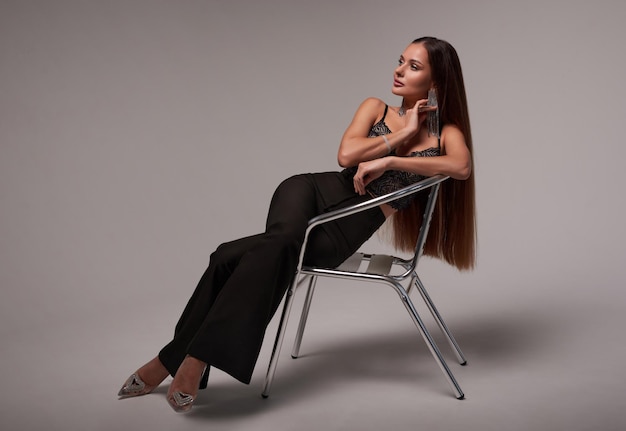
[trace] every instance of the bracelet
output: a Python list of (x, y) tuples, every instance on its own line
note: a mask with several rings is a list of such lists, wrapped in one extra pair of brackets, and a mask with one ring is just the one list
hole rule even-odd
[(388, 149), (388, 153), (391, 153), (392, 149), (392, 148), (388, 139), (385, 135), (381, 135)]

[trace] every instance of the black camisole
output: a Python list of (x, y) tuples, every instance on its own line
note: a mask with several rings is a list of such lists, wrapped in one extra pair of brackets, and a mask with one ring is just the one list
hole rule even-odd
[[(425, 176), (420, 175), (403, 171), (390, 170), (384, 172), (381, 176), (367, 185), (366, 189), (372, 196), (377, 197), (393, 192), (426, 178)], [(391, 131), (384, 121), (388, 111), (388, 105), (385, 105), (385, 110), (382, 118), (372, 126), (368, 134), (368, 138), (377, 137), (391, 133)], [(420, 151), (413, 152), (406, 156), (399, 157), (432, 157), (441, 155), (440, 140), (439, 138), (437, 147), (433, 147)], [(399, 210), (408, 208), (416, 195), (413, 195), (398, 199), (389, 203), (392, 208)], [(357, 166), (345, 169), (343, 173), (353, 177), (359, 167)], [(396, 156), (395, 150), (392, 150), (389, 156)]]

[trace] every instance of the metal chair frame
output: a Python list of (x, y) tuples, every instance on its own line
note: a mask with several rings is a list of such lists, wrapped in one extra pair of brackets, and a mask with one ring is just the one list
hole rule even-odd
[[(308, 288), (292, 353), (293, 359), (298, 357), (304, 331), (316, 283), (318, 277), (329, 277), (385, 283), (394, 288), (426, 343), (430, 351), (453, 390), (457, 399), (464, 399), (464, 394), (444, 359), (438, 347), (427, 329), (409, 297), (410, 288), (415, 285), (461, 365), (466, 365), (466, 360), (460, 348), (438, 311), (417, 274), (416, 267), (422, 254), (441, 183), (447, 180), (448, 176), (436, 175), (389, 194), (372, 199), (362, 203), (323, 214), (310, 220), (301, 250), (295, 276), (286, 294), (284, 305), (263, 389), (262, 396), (267, 399), (273, 381), (281, 348), (286, 330), (287, 323), (297, 287), (308, 279)], [(335, 269), (303, 266), (303, 260), (309, 235), (314, 228), (322, 224), (363, 211), (430, 188), (430, 192), (424, 212), (423, 222), (419, 232), (414, 255), (409, 260), (389, 255), (368, 254), (357, 252)], [(402, 272), (398, 274), (391, 274), (394, 267), (400, 267)], [(410, 278), (407, 289), (401, 283)]]

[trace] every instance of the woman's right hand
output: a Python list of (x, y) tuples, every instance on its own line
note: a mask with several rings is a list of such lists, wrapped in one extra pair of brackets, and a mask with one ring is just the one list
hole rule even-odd
[(419, 131), (421, 126), (427, 117), (428, 113), (437, 109), (437, 106), (427, 106), (428, 99), (420, 99), (414, 106), (406, 111), (406, 120), (405, 127), (412, 136), (416, 135)]

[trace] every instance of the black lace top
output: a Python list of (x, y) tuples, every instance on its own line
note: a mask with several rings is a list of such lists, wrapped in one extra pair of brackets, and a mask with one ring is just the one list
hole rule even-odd
[[(366, 190), (375, 197), (384, 195), (395, 191), (419, 181), (425, 178), (424, 176), (412, 173), (401, 171), (391, 170), (385, 172), (378, 178), (366, 186)], [(386, 104), (383, 116), (370, 130), (368, 137), (376, 137), (391, 133), (391, 131), (384, 121), (389, 107)], [(413, 152), (405, 157), (427, 157), (438, 156), (441, 154), (440, 147), (440, 142), (438, 142), (438, 146), (429, 148), (425, 150)], [(389, 203), (391, 207), (397, 210), (401, 210), (409, 207), (416, 195), (412, 195), (398, 199)], [(358, 167), (354, 166), (343, 171), (352, 177), (356, 172)], [(396, 155), (394, 149), (389, 155)]]

